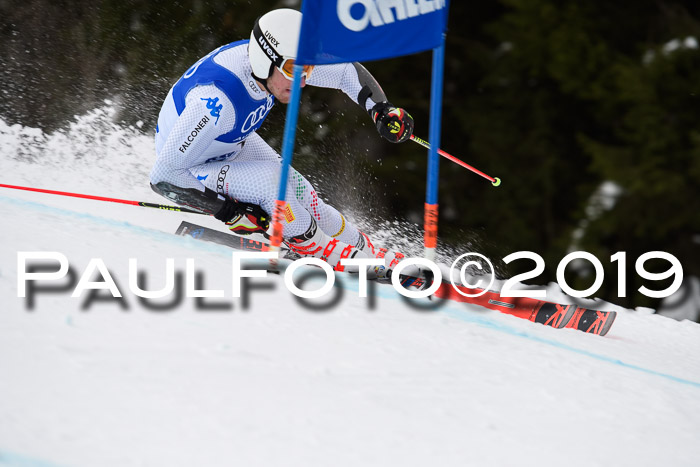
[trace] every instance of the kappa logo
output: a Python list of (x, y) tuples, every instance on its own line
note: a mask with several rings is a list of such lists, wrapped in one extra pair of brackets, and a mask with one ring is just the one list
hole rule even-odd
[(446, 0), (337, 0), (337, 13), (339, 21), (348, 29), (355, 32), (364, 31), (368, 26), (379, 27), (388, 24), (427, 14), (445, 8)]
[(207, 101), (206, 108), (210, 110), (210, 116), (216, 117), (215, 124), (217, 124), (220, 117), (220, 113), (223, 107), (223, 104), (218, 104), (219, 98), (218, 97), (214, 98), (201, 98), (201, 100)]

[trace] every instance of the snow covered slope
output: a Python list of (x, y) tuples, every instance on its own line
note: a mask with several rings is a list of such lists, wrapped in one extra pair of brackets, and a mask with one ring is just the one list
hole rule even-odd
[[(246, 300), (230, 298), (231, 258), (225, 248), (171, 235), (181, 220), (212, 222), (199, 216), (3, 189), (0, 193), (0, 298), (0, 466), (132, 466), (325, 465), (344, 466), (571, 465), (697, 466), (700, 453), (700, 325), (641, 312), (622, 310), (607, 337), (549, 328), (470, 305), (448, 303), (434, 311), (417, 311), (389, 287), (376, 287), (374, 298), (359, 298), (356, 280), (343, 277), (331, 297), (319, 299), (314, 307), (297, 302), (277, 275), (261, 280)], [(136, 130), (110, 124), (110, 106), (81, 118), (70, 130), (52, 135), (0, 122), (0, 182), (163, 203), (148, 187), (147, 176), (152, 158), (152, 139)], [(71, 298), (75, 284), (62, 290), (35, 294), (33, 305), (18, 296), (17, 255), (21, 251), (60, 252), (80, 279), (91, 258), (101, 258), (124, 296), (122, 302), (98, 299), (111, 296), (104, 290)], [(157, 311), (130, 292), (128, 258), (136, 258), (148, 281), (144, 289), (162, 288), (166, 259), (173, 258), (176, 271), (184, 275), (187, 259), (193, 259), (207, 290), (224, 289), (226, 298), (186, 299)]]

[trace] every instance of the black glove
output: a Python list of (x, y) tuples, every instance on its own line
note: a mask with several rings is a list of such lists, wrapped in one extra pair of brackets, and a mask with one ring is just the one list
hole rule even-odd
[(254, 233), (259, 233), (266, 234), (270, 224), (268, 214), (259, 206), (254, 204), (241, 202), (227, 198), (219, 210), (214, 216), (217, 219), (225, 222), (231, 231), (239, 235), (248, 235)]
[(393, 143), (398, 143), (403, 142), (409, 139), (413, 132), (414, 124), (413, 118), (405, 110), (398, 108), (387, 102), (382, 102), (375, 105), (369, 112), (370, 115), (375, 123), (377, 129), (381, 136)]

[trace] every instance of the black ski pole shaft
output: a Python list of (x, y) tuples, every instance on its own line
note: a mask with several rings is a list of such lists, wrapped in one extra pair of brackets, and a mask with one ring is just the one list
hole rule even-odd
[(200, 211), (173, 205), (166, 205), (141, 201), (128, 200), (91, 195), (51, 190), (30, 187), (2, 184), (0, 184), (0, 187), (5, 188), (36, 192), (56, 195), (80, 198), (138, 206), (178, 212), (198, 214), (208, 215), (208, 214)]

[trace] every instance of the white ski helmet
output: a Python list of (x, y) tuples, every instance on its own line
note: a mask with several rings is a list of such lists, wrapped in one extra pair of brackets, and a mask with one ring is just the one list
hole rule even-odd
[(302, 16), (301, 12), (291, 9), (277, 9), (269, 12), (259, 18), (256, 22), (251, 34), (248, 52), (254, 78), (263, 82), (271, 76), (274, 67), (281, 67), (285, 59), (292, 59), (296, 58)]

